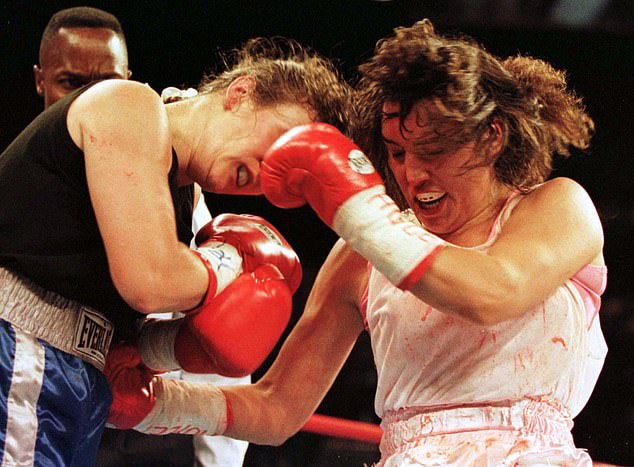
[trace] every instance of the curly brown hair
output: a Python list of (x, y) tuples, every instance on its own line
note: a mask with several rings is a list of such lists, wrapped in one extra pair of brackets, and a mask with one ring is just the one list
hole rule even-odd
[[(449, 37), (438, 34), (429, 20), (425, 19), (409, 27), (396, 28), (393, 34), (378, 42), (373, 57), (359, 67), (361, 78), (357, 86), (357, 108), (358, 120), (355, 126), (355, 137), (383, 175), (390, 193), (403, 208), (404, 202), (387, 164), (387, 154), (381, 136), (382, 107), (384, 102), (399, 103), (401, 124), (414, 105), (423, 100), (433, 100), (442, 111), (441, 122), (433, 127), (445, 145), (459, 145), (469, 141), (476, 141), (482, 155), (494, 121), (502, 129), (503, 142), (501, 150), (483, 162), (493, 163), (497, 180), (522, 192), (545, 180), (551, 173), (554, 153), (569, 157), (571, 148), (587, 149), (595, 125), (586, 112), (581, 99), (567, 86), (565, 73), (538, 59), (522, 56), (501, 59), (488, 52), (471, 38), (464, 36)], [(460, 130), (449, 134), (443, 133), (443, 122), (457, 122)]]
[(226, 88), (232, 81), (241, 76), (254, 76), (256, 85), (253, 99), (257, 105), (267, 106), (285, 103), (297, 103), (305, 105), (316, 121), (328, 123), (336, 127), (345, 134), (350, 134), (350, 120), (352, 100), (352, 88), (341, 76), (333, 62), (294, 40), (280, 37), (249, 39), (242, 47), (224, 55), (223, 59), (226, 70), (218, 74), (207, 74), (197, 88), (200, 94)]

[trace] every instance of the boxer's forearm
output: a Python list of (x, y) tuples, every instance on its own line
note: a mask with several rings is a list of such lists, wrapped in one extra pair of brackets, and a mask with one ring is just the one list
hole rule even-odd
[(134, 429), (144, 433), (156, 435), (178, 434), (201, 435), (209, 435), (224, 434), (231, 421), (231, 411), (224, 394), (218, 387), (210, 384), (198, 384), (180, 380), (172, 380), (156, 377), (152, 382), (153, 391), (156, 402), (152, 410)]
[(310, 417), (310, 410), (301, 418), (284, 416), (284, 403), (276, 404), (268, 395), (268, 391), (264, 390), (256, 385), (233, 386), (220, 388), (214, 385), (192, 383), (181, 380), (170, 380), (157, 377), (152, 383), (156, 403), (152, 411), (133, 429), (148, 434), (157, 435), (178, 434), (201, 435), (222, 435), (259, 444), (280, 445), (299, 430), (304, 419)]
[(299, 431), (305, 420), (310, 417), (312, 410), (303, 408), (302, 405), (290, 400), (280, 400), (279, 392), (256, 383), (252, 385), (222, 387), (222, 391), (229, 402), (232, 412), (232, 420), (226, 429), (225, 436), (248, 441), (255, 444), (277, 446), (281, 445), (292, 436)]

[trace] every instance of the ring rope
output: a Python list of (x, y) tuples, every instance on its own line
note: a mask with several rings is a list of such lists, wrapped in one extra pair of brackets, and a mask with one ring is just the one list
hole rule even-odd
[(313, 414), (301, 430), (302, 431), (334, 437), (365, 442), (373, 444), (379, 444), (383, 433), (382, 429), (377, 425), (370, 423), (350, 420), (318, 414)]

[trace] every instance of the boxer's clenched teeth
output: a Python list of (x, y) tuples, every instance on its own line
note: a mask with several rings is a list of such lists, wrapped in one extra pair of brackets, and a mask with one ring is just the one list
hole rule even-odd
[(417, 201), (420, 203), (423, 208), (429, 208), (438, 205), (441, 200), (447, 195), (443, 192), (428, 192), (426, 193), (421, 193), (416, 196)]
[(248, 172), (244, 166), (240, 166), (237, 171), (236, 184), (239, 187), (245, 186), (248, 182), (249, 180), (249, 176)]

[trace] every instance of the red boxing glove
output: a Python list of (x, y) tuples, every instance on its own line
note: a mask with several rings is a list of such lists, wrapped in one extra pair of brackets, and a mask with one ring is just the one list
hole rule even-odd
[(293, 294), (300, 285), (302, 277), (302, 271), (299, 259), (293, 249), (275, 227), (261, 217), (251, 215), (223, 214), (216, 217), (206, 225), (200, 229), (196, 236), (196, 245), (202, 246), (210, 242), (226, 243), (235, 247), (242, 258), (242, 271), (251, 272), (263, 264), (272, 264), (280, 271)]
[(231, 405), (222, 391), (210, 383), (205, 385), (157, 378), (153, 378), (153, 374), (142, 363), (136, 347), (126, 344), (112, 347), (107, 358), (104, 373), (110, 384), (113, 398), (108, 419), (106, 425), (119, 429), (134, 429), (141, 432), (156, 435), (164, 435), (174, 433), (193, 435), (205, 435), (224, 434), (231, 421)]
[(353, 249), (358, 252), (395, 285), (405, 290), (410, 289), (430, 267), (436, 255), (445, 245), (442, 240), (428, 232), (418, 224), (404, 217), (394, 202), (385, 192), (385, 186), (370, 162), (357, 146), (332, 126), (317, 123), (293, 128), (277, 140), (264, 156), (260, 177), (262, 190), (267, 199), (275, 205), (284, 208), (297, 207), (307, 202), (325, 223), (329, 226)]
[(135, 346), (128, 344), (122, 344), (111, 348), (107, 356), (104, 374), (110, 385), (112, 396), (112, 402), (107, 423), (112, 426), (119, 429), (129, 429), (140, 423), (151, 411), (156, 403), (151, 381), (155, 374), (143, 365), (140, 354)]
[(356, 145), (333, 126), (321, 123), (314, 123), (293, 128), (280, 137), (265, 154), (260, 175), (262, 189), (267, 199), (273, 204), (282, 208), (299, 207), (307, 202), (325, 223), (332, 227), (335, 214), (338, 208), (353, 195), (377, 185), (383, 185), (382, 180), (367, 157)]
[(285, 280), (274, 265), (262, 265), (250, 273), (244, 273), (197, 313), (186, 317), (185, 322), (180, 328), (174, 344), (175, 358), (184, 370), (194, 373), (217, 373), (222, 375), (236, 377), (251, 374), (260, 366), (273, 349), (289, 321), (292, 308), (292, 294)]

